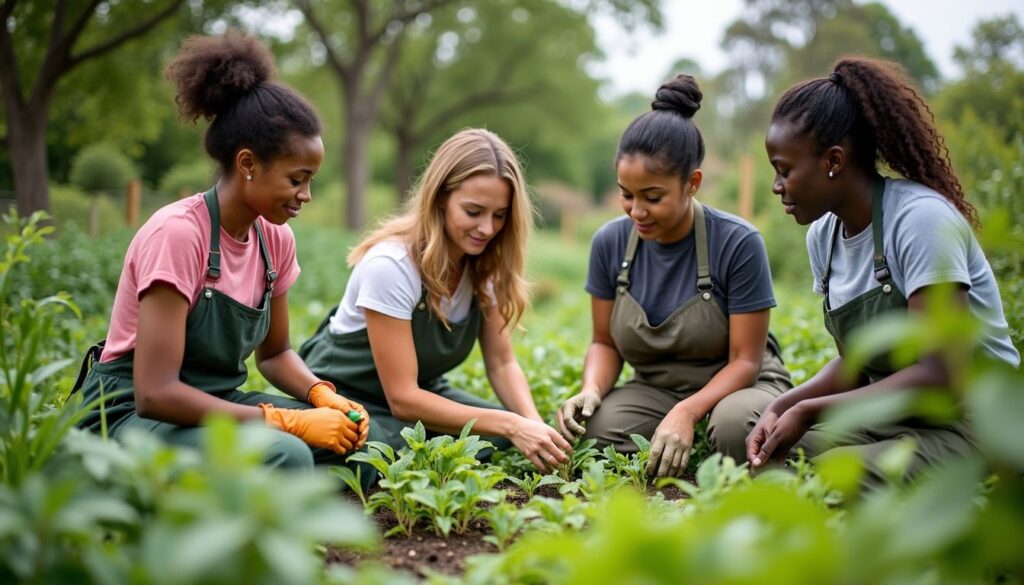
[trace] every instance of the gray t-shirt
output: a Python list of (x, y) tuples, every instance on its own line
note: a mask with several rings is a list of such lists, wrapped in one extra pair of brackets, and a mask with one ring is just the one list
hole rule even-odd
[[(908, 298), (922, 287), (943, 283), (956, 283), (968, 286), (971, 311), (985, 324), (987, 332), (981, 346), (988, 353), (1017, 367), (1021, 357), (1011, 341), (996, 282), (990, 266), (967, 221), (957, 209), (942, 195), (918, 183), (906, 180), (887, 179), (883, 200), (883, 250), (895, 285)], [(833, 252), (829, 285), (829, 302), (832, 309), (837, 309), (858, 296), (879, 286), (873, 275), (873, 239), (871, 226), (848, 239), (839, 234)], [(814, 222), (807, 233), (807, 247), (814, 279), (813, 290), (822, 295), (821, 279), (824, 273), (830, 239), (837, 217), (830, 213)]]
[[(704, 205), (713, 293), (715, 299), (725, 314), (752, 312), (775, 306), (771, 275), (765, 245), (760, 233), (749, 223), (735, 216)], [(697, 293), (695, 236), (693, 229), (683, 240), (669, 244), (640, 240), (630, 273), (630, 292), (644, 310), (651, 325), (659, 325), (680, 306)], [(596, 232), (592, 241), (588, 274), (585, 290), (596, 298), (614, 300), (618, 273), (633, 225), (628, 217), (622, 216), (608, 222)]]

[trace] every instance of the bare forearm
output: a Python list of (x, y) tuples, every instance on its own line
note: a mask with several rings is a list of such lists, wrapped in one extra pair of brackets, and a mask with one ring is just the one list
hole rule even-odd
[(136, 410), (141, 417), (183, 426), (198, 426), (205, 417), (213, 413), (224, 413), (240, 421), (255, 419), (262, 419), (263, 415), (259, 408), (230, 402), (180, 382), (176, 382), (149, 392), (135, 392)]
[(860, 400), (897, 391), (917, 392), (926, 389), (942, 387), (948, 387), (949, 381), (948, 374), (937, 359), (928, 359), (900, 370), (887, 377), (868, 385), (838, 393), (805, 399), (801, 402), (801, 407), (806, 409), (809, 414), (816, 418), (827, 408), (853, 400)]
[(603, 397), (612, 389), (622, 370), (623, 361), (617, 349), (610, 345), (599, 342), (592, 342), (588, 349), (584, 362), (582, 378), (582, 389), (596, 392)]
[(857, 381), (843, 383), (841, 375), (843, 364), (843, 358), (837, 355), (813, 376), (802, 384), (778, 397), (771, 405), (778, 415), (784, 412), (799, 402), (817, 398), (847, 391), (855, 387)]
[(422, 389), (417, 388), (404, 392), (405, 396), (397, 400), (388, 399), (393, 414), (401, 420), (410, 421), (420, 420), (430, 430), (447, 433), (458, 433), (469, 420), (476, 419), (472, 433), (507, 437), (512, 434), (515, 427), (516, 419), (520, 419), (520, 415), (502, 410), (475, 407), (462, 404)]
[(494, 368), (488, 368), (488, 378), (499, 399), (506, 408), (524, 417), (536, 420), (542, 420), (531, 395), (527, 379), (518, 363), (514, 360), (510, 362)]
[(272, 356), (256, 360), (257, 368), (267, 381), (280, 390), (301, 401), (306, 401), (306, 394), (310, 387), (319, 380), (311, 373), (302, 360), (295, 351), (289, 348)]

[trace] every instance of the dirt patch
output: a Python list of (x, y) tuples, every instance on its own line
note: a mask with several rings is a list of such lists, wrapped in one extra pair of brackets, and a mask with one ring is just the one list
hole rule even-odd
[[(485, 520), (476, 520), (467, 533), (445, 537), (439, 536), (429, 527), (418, 525), (410, 536), (396, 535), (382, 540), (378, 549), (370, 551), (328, 548), (326, 559), (327, 563), (341, 563), (356, 566), (364, 562), (376, 562), (395, 570), (406, 571), (418, 577), (426, 577), (428, 570), (451, 575), (461, 575), (465, 570), (465, 560), (472, 555), (498, 552), (497, 548), (483, 539), (491, 532)], [(397, 525), (394, 515), (388, 510), (378, 510), (371, 517), (381, 535)], [(522, 507), (528, 500), (526, 494), (506, 480), (495, 487), (507, 491), (507, 501)], [(679, 500), (687, 496), (677, 488), (670, 486), (660, 490), (665, 500)], [(557, 486), (540, 486), (534, 494), (552, 498), (561, 498)], [(345, 496), (359, 506), (359, 500), (346, 491)], [(658, 491), (652, 487), (647, 492), (652, 495)], [(380, 489), (375, 487), (366, 497)], [(684, 477), (689, 481), (693, 482), (693, 477)]]
[[(482, 539), (490, 532), (486, 522), (476, 520), (466, 533), (448, 537), (438, 536), (431, 527), (417, 526), (411, 536), (397, 535), (382, 540), (378, 549), (371, 551), (362, 551), (328, 548), (326, 563), (342, 563), (355, 566), (367, 561), (377, 562), (392, 569), (406, 571), (418, 577), (426, 577), (427, 573), (425, 569), (450, 575), (459, 575), (465, 571), (465, 558), (476, 554), (497, 552), (497, 548)], [(379, 510), (371, 516), (381, 535), (397, 525), (394, 515), (388, 510)]]

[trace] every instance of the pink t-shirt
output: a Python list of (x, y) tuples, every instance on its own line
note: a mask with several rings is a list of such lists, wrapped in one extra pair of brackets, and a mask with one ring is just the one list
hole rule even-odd
[[(156, 282), (168, 284), (189, 300), (191, 313), (204, 287), (215, 288), (241, 303), (253, 307), (258, 307), (265, 291), (265, 269), (254, 227), (245, 243), (237, 241), (220, 228), (221, 274), (219, 280), (208, 280), (206, 274), (210, 247), (211, 219), (202, 193), (162, 207), (136, 233), (127, 251), (114, 302), (105, 346), (100, 362), (110, 362), (131, 350), (135, 347), (140, 295)], [(274, 225), (259, 217), (273, 267), (277, 272), (273, 296), (283, 294), (296, 280), (300, 271), (296, 258), (294, 234), (287, 225)]]

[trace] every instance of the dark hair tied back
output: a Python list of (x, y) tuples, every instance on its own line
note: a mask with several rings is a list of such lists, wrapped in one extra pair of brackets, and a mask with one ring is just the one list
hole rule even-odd
[(670, 81), (660, 86), (651, 105), (652, 110), (667, 110), (674, 111), (687, 118), (691, 118), (700, 108), (703, 95), (694, 77), (690, 75), (680, 74)]
[(932, 113), (902, 67), (897, 63), (857, 56), (839, 58), (829, 77), (813, 79), (797, 84), (786, 91), (775, 106), (771, 122), (792, 124), (797, 135), (809, 137), (819, 153), (848, 138), (854, 160), (866, 171), (875, 172), (878, 159), (904, 177), (924, 185), (944, 195), (972, 225), (978, 226), (977, 211), (966, 199), (958, 179), (952, 169), (944, 139), (936, 129)]
[(222, 36), (198, 36), (187, 39), (176, 57), (166, 68), (166, 77), (177, 86), (175, 100), (184, 119), (194, 122), (200, 118), (211, 120), (205, 139), (205, 146), (209, 155), (220, 164), (225, 173), (230, 174), (235, 154), (242, 148), (249, 147), (261, 161), (270, 162), (285, 152), (293, 135), (311, 137), (320, 135), (320, 121), (313, 108), (295, 91), (271, 80), (275, 70), (272, 54), (258, 39), (240, 32), (230, 31)]
[(666, 176), (679, 176), (683, 182), (688, 180), (692, 172), (701, 165), (705, 152), (703, 137), (691, 118), (699, 108), (703, 95), (695, 79), (689, 75), (679, 75), (658, 89), (650, 111), (636, 118), (623, 133), (615, 160), (616, 164), (624, 157), (640, 155), (646, 157), (646, 165), (649, 171)]

